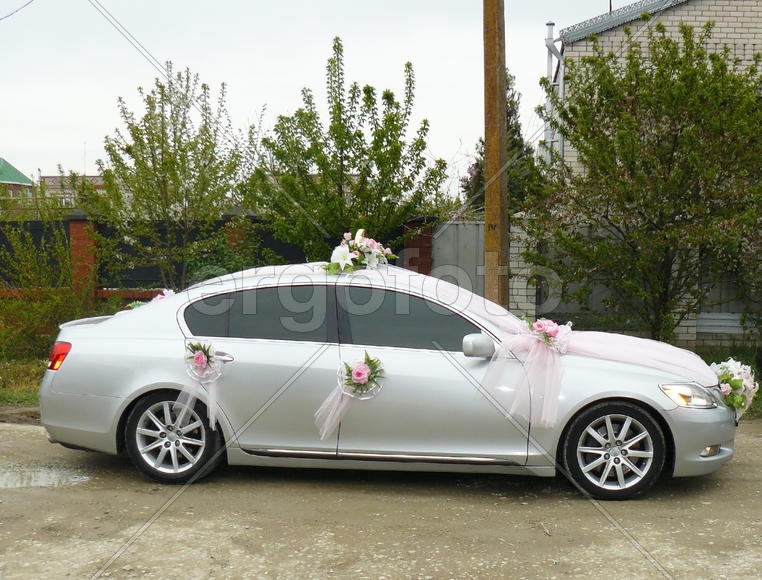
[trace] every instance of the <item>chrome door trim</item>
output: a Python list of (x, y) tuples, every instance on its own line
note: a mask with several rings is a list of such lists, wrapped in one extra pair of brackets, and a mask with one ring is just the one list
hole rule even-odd
[(334, 452), (293, 449), (261, 448), (253, 449), (241, 448), (245, 453), (257, 456), (280, 458), (288, 457), (293, 458), (321, 459), (367, 461), (379, 461), (405, 463), (415, 462), (422, 463), (449, 464), (488, 465), (503, 466), (521, 466), (517, 462), (500, 458), (471, 456), (459, 456), (408, 454), (349, 452), (338, 453)]

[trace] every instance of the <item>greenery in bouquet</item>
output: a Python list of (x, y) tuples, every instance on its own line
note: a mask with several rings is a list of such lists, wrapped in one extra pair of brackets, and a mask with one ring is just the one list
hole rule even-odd
[(379, 359), (370, 357), (366, 350), (363, 362), (358, 362), (351, 366), (345, 362), (345, 385), (351, 389), (353, 393), (360, 395), (367, 393), (373, 389), (380, 386), (379, 379), (384, 378), (383, 369)]
[(390, 249), (373, 239), (366, 237), (365, 230), (359, 229), (353, 239), (350, 232), (345, 233), (342, 241), (333, 251), (330, 259), (330, 263), (324, 266), (330, 275), (345, 272), (351, 272), (363, 269), (375, 269), (381, 264), (387, 264), (388, 260), (398, 258)]
[(213, 362), (213, 357), (211, 353), (211, 345), (198, 343), (188, 343), (186, 347), (190, 354), (186, 356), (187, 360), (192, 361), (193, 366), (200, 371), (206, 370)]
[(720, 363), (712, 363), (710, 367), (718, 377), (725, 403), (730, 407), (738, 410), (739, 414), (743, 414), (752, 404), (759, 387), (755, 379), (753, 371), (750, 366), (737, 361), (732, 358)]

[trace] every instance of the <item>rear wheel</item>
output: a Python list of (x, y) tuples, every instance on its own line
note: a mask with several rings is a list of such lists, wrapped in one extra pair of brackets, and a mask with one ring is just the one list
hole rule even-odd
[(206, 416), (206, 407), (197, 400), (193, 406), (176, 402), (176, 394), (164, 392), (151, 394), (138, 401), (128, 418), (125, 431), (125, 444), (130, 459), (139, 470), (150, 477), (164, 483), (184, 483), (194, 477), (199, 478), (209, 474), (222, 460), (222, 453), (218, 453), (221, 446), (221, 439), (218, 432), (210, 429)]
[(662, 429), (652, 415), (637, 405), (625, 402), (599, 403), (586, 410), (573, 420), (564, 443), (563, 456), (566, 468), (573, 483), (594, 497), (601, 499), (625, 499), (644, 491), (653, 485), (662, 472), (665, 461), (665, 439)]

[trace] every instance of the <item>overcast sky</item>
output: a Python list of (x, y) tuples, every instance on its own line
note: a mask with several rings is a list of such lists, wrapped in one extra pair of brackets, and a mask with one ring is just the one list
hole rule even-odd
[[(344, 42), (346, 79), (401, 94), (404, 62), (411, 61), (416, 75), (415, 118), (430, 120), (429, 155), (445, 159), (451, 166), (451, 188), (466, 169), (483, 126), (482, 2), (478, 0), (163, 0), (98, 0), (160, 63), (170, 59), (178, 70), (187, 66), (216, 91), (222, 81), (228, 85), (228, 104), (234, 127), (242, 129), (255, 122), (265, 107), (264, 129), (271, 128), (277, 115), (292, 113), (300, 104), (301, 87), (313, 88), (320, 104), (324, 103), (324, 72), (333, 37), (340, 36)], [(103, 139), (121, 125), (115, 101), (122, 95), (137, 114), (142, 112), (136, 87), (151, 87), (158, 71), (86, 0), (36, 0), (15, 14), (5, 18), (28, 0), (0, 0), (0, 53), (2, 57), (0, 92), (0, 155), (36, 181), (38, 169), (45, 175), (56, 174), (58, 163), (67, 171), (96, 173), (96, 160), (104, 157)], [(556, 31), (608, 11), (610, 0), (505, 0), (507, 63), (522, 94), (522, 122), (527, 139), (540, 137), (540, 124), (532, 109), (544, 100), (537, 82), (546, 70), (545, 22), (556, 21)], [(632, 0), (613, 0), (614, 9), (630, 4)]]

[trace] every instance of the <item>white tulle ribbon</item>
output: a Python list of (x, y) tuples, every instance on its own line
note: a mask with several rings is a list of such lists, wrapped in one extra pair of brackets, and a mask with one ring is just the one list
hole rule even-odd
[(351, 386), (347, 385), (342, 363), (340, 362), (337, 373), (337, 386), (333, 389), (314, 414), (315, 423), (318, 428), (321, 440), (325, 439), (337, 429), (343, 418), (347, 413), (355, 400), (367, 400), (376, 396), (381, 389), (381, 385), (374, 381), (369, 389), (361, 393), (354, 390)]
[(539, 422), (546, 426), (554, 424), (556, 419), (561, 380), (560, 356), (567, 352), (572, 334), (571, 323), (563, 325), (553, 325), (553, 337), (549, 336), (544, 332), (533, 330), (527, 322), (522, 321), (517, 329), (518, 333), (508, 338), (494, 355), (482, 383), (488, 388), (492, 389), (504, 378), (509, 370), (508, 363), (516, 358), (523, 362), (525, 370), (523, 381), (516, 390), (516, 394), (509, 413), (514, 414), (523, 408), (530, 408), (528, 400), (531, 387), (541, 394), (543, 404), (539, 408), (535, 405), (531, 405), (533, 422)]
[[(206, 358), (205, 363), (201, 364), (195, 359), (194, 354), (186, 357), (186, 372), (193, 382), (186, 384), (175, 402), (192, 408), (197, 397), (199, 386), (204, 387), (207, 391), (207, 408), (209, 424), (212, 430), (216, 430), (217, 385), (217, 381), (222, 374), (221, 363), (212, 356)], [(210, 353), (215, 351), (210, 345), (207, 349)]]
[(512, 413), (525, 406), (531, 391), (534, 402), (541, 398), (541, 406), (532, 405), (532, 422), (537, 422), (544, 426), (552, 426), (557, 422), (558, 406), (562, 377), (561, 356), (566, 355), (577, 355), (648, 367), (707, 385), (716, 384), (717, 378), (707, 364), (693, 352), (657, 341), (611, 333), (584, 331), (571, 331), (571, 323), (556, 327), (560, 330), (554, 338), (536, 331), (524, 322), (518, 324), (513, 320), (508, 321), (512, 324), (504, 330), (511, 332), (493, 356), (482, 383), (487, 389), (494, 389), (509, 377), (507, 362), (517, 357), (525, 367), (524, 379), (519, 387), (510, 411)]

